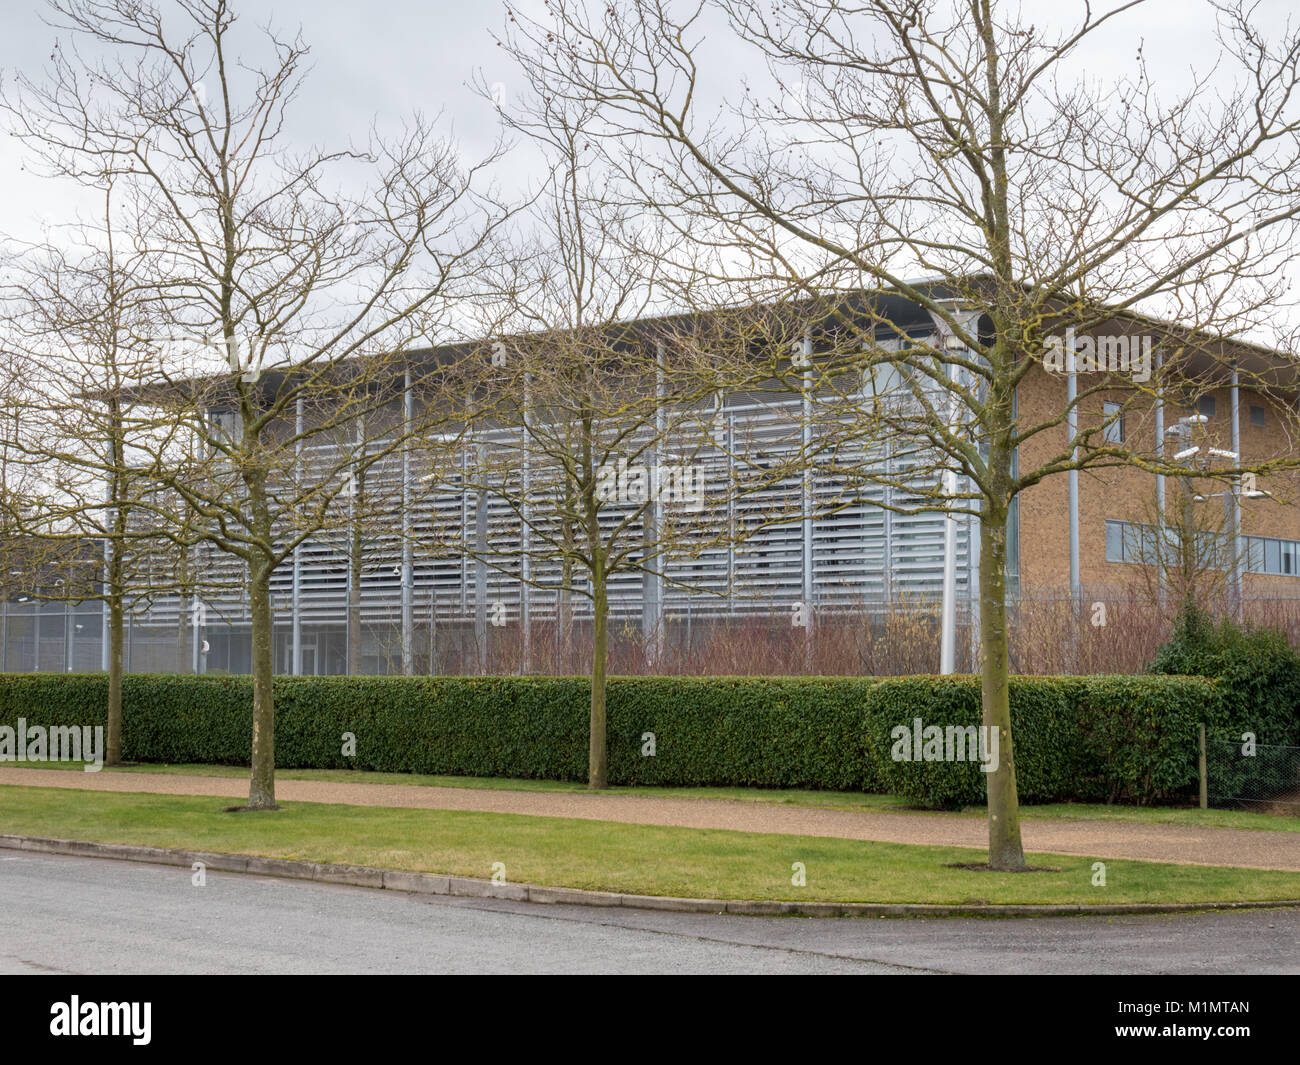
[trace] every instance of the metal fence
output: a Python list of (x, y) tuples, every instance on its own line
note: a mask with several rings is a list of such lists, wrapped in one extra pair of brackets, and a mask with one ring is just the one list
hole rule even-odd
[(1262, 811), (1276, 810), (1293, 814), (1300, 813), (1300, 747), (1258, 744), (1245, 738), (1231, 741), (1209, 740), (1206, 745), (1206, 774), (1209, 806), (1232, 807)]
[[(609, 619), (610, 671), (627, 674), (826, 674), (881, 675), (936, 672), (939, 667), (939, 602), (920, 598), (883, 606), (810, 611), (806, 627), (799, 626), (788, 604), (768, 604), (768, 610), (728, 616), (688, 608), (667, 613), (657, 626), (638, 615), (616, 614)], [(525, 627), (519, 615), (484, 624), (440, 599), (437, 604), (417, 602), (409, 642), (412, 674), (584, 674), (590, 667), (593, 621), (578, 607), (568, 625), (561, 625), (554, 610), (537, 612)], [(248, 674), (251, 667), (251, 640), (248, 619), (211, 610), (192, 620), (188, 611), (124, 613), (123, 664), (127, 672)], [(0, 668), (5, 672), (91, 672), (106, 669), (107, 622), (102, 603), (60, 604), (0, 603)], [(401, 623), (363, 603), (355, 652), (344, 612), (301, 618), (296, 630), (300, 672), (309, 675), (369, 674), (398, 676), (405, 671)], [(273, 647), (275, 673), (294, 673), (295, 626), (288, 604), (276, 601)], [(976, 669), (978, 646), (970, 603), (956, 603), (957, 670)]]

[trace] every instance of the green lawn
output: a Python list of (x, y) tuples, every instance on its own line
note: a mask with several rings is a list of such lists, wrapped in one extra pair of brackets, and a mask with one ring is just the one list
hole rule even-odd
[[(1300, 816), (1284, 816), (1244, 811), (1064, 803), (1021, 807), (1025, 820), (1103, 820), (1300, 832)], [(954, 816), (910, 808), (897, 796), (851, 792), (731, 787), (610, 787), (607, 794), (737, 801), (824, 808), (914, 813), (918, 816)], [(278, 779), (571, 793), (588, 791), (583, 783), (527, 779), (412, 774), (355, 770), (276, 769)], [(244, 767), (190, 764), (145, 764), (102, 771), (124, 773), (162, 773), (247, 779), (249, 771)], [(34, 763), (4, 762), (3, 767), (80, 770), (81, 763)], [(963, 808), (959, 816), (984, 817), (986, 810), (983, 806)]]
[[(1091, 887), (1093, 858), (1034, 854), (1031, 864), (1055, 867), (1058, 871), (1015, 875), (946, 868), (946, 864), (979, 861), (982, 851), (806, 837), (634, 825), (529, 816), (295, 803), (273, 813), (224, 813), (229, 800), (0, 785), (4, 832), (352, 864), (488, 878), (494, 862), (504, 862), (509, 881), (645, 894), (695, 897), (963, 904), (979, 903), (1047, 903), (1200, 902), (1300, 899), (1300, 874), (1107, 860), (1107, 887)], [(805, 863), (807, 887), (791, 886), (792, 863)]]

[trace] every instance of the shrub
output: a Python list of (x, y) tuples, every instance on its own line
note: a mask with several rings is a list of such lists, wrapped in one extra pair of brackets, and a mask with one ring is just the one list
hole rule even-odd
[[(586, 780), (589, 682), (579, 677), (275, 677), (277, 767), (286, 768), (347, 768), (436, 774)], [(615, 784), (786, 787), (877, 790), (880, 785), (864, 747), (863, 704), (873, 680), (854, 678), (698, 678), (611, 678), (607, 689), (610, 780)], [(129, 761), (247, 765), (250, 758), (252, 687), (249, 676), (133, 675), (123, 678), (123, 758)], [(103, 674), (6, 676), (0, 684), (0, 722), (12, 723), (21, 715), (31, 724), (104, 723), (108, 684)], [(346, 731), (357, 737), (355, 758), (341, 754)], [(654, 757), (641, 754), (646, 732), (654, 733)]]
[[(610, 679), (607, 695), (610, 780), (616, 784), (798, 788), (896, 792), (923, 806), (952, 806), (984, 802), (985, 778), (977, 763), (894, 762), (890, 730), (920, 717), (925, 725), (979, 725), (981, 688), (975, 676), (898, 678), (624, 677)], [(330, 768), (582, 781), (586, 779), (589, 681), (570, 677), (286, 677), (275, 677), (277, 767)], [(1026, 801), (1124, 799), (1149, 803), (1195, 785), (1195, 723), (1216, 710), (1214, 683), (1203, 678), (1153, 677), (1013, 677), (1010, 687), (1019, 795)], [(250, 755), (252, 684), (247, 676), (129, 675), (123, 679), (124, 759), (143, 762), (248, 765)], [(25, 717), (30, 725), (103, 724), (107, 694), (106, 676), (30, 674), (0, 677), (0, 724)], [(344, 733), (356, 736), (356, 755), (342, 754)], [(654, 733), (654, 756), (642, 755), (647, 733)]]
[(1216, 623), (1208, 614), (1192, 607), (1179, 617), (1169, 641), (1159, 649), (1148, 671), (1154, 674), (1183, 674), (1217, 678), (1223, 701), (1223, 717), (1212, 724), (1227, 738), (1230, 730), (1238, 738), (1242, 731), (1255, 731), (1259, 743), (1290, 745), (1300, 744), (1300, 657), (1280, 631), (1261, 627), (1240, 627), (1228, 618)]
[[(1193, 607), (1181, 614), (1168, 642), (1158, 651), (1149, 669), (1154, 674), (1182, 673), (1214, 677), (1221, 695), (1221, 712), (1214, 716), (1203, 714), (1212, 753), (1224, 753), (1241, 745), (1243, 733), (1253, 732), (1259, 745), (1300, 745), (1300, 656), (1290, 645), (1284, 633), (1263, 627), (1241, 627), (1226, 618), (1216, 623), (1207, 613)], [(1266, 796), (1295, 788), (1291, 763), (1286, 757), (1220, 757), (1212, 758), (1215, 793), (1225, 796)]]
[[(1010, 701), (1018, 795), (1022, 802), (1126, 800), (1143, 804), (1170, 798), (1193, 787), (1197, 779), (1196, 721), (1216, 700), (1213, 684), (1200, 678), (1100, 677), (1016, 677), (1010, 680)], [(895, 761), (891, 756), (893, 730), (919, 718), (924, 726), (969, 726), (982, 724), (981, 681), (973, 676), (933, 676), (882, 680), (868, 695), (868, 719), (885, 789), (924, 807), (953, 808), (987, 801), (986, 775), (976, 761)], [(1008, 754), (1000, 744), (999, 760)]]

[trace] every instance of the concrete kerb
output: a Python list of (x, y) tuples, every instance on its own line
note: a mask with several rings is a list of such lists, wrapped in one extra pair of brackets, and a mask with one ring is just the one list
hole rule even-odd
[(726, 900), (651, 896), (521, 884), (455, 876), (313, 862), (97, 842), (0, 834), (0, 849), (129, 861), (190, 868), (199, 861), (209, 870), (288, 878), (409, 893), (561, 904), (755, 916), (856, 917), (970, 917), (1110, 916), (1292, 907), (1300, 906), (1300, 900), (1074, 905), (952, 905), (839, 902), (802, 902), (794, 900)]

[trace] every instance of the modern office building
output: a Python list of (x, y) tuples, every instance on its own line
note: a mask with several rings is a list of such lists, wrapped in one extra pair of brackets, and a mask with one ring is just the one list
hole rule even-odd
[[(469, 486), (482, 449), (515, 447), (509, 428), (482, 432), (456, 454), (455, 468), (432, 484), (419, 477), (420, 455), (400, 446), (367, 473), (373, 496), (392, 501), (386, 514), (368, 516), (361, 541), (359, 601), (351, 602), (352, 540), (336, 531), (307, 540), (273, 577), (276, 670), (287, 673), (346, 673), (351, 657), (364, 673), (542, 670), (562, 637), (559, 563), (536, 562), (525, 584), (506, 550), (493, 560), (492, 545), (518, 545), (527, 538), (507, 501)], [(978, 529), (974, 517), (906, 511), (921, 498), (904, 485), (857, 484), (814, 466), (750, 499), (723, 491), (702, 496), (721, 527), (745, 523), (747, 511), (799, 515), (783, 522), (757, 523), (752, 536), (669, 559), (660, 574), (617, 574), (609, 589), (613, 632), (663, 652), (713, 626), (751, 619), (789, 628), (802, 610), (812, 626), (901, 610), (939, 610), (949, 553), (954, 617), (962, 651), (969, 650), (978, 599)], [(1203, 468), (1233, 452), (1248, 462), (1294, 454), (1300, 376), (1279, 354), (1248, 345), (1184, 336), (1180, 378), (1157, 395), (1097, 391), (1067, 418), (1068, 396), (1105, 383), (1104, 369), (1142, 377), (1142, 360), (1157, 360), (1173, 327), (1130, 318), (1096, 331), (1095, 360), (1031, 366), (1016, 394), (1022, 424), (1059, 423), (1024, 443), (1017, 461), (1030, 469), (1068, 448), (1069, 436), (1111, 421), (1097, 438), (1164, 455), (1183, 454)], [(1018, 597), (1128, 598), (1139, 590), (1153, 529), (1180, 489), (1176, 479), (1118, 466), (1051, 476), (1022, 494), (1012, 514), (1008, 566), (1011, 591)], [(127, 669), (244, 672), (249, 669), (249, 619), (234, 562), (201, 549), (190, 561), (204, 576), (189, 595), (168, 591), (142, 598), (128, 617)], [(1240, 547), (1225, 586), (1237, 604), (1256, 598), (1300, 599), (1300, 516), (1296, 473), (1283, 471), (1191, 503), (1190, 523)], [(47, 587), (5, 597), (4, 669), (93, 669), (105, 662), (103, 605), (63, 601)], [(691, 451), (706, 483), (731, 484), (737, 459), (759, 449), (776, 459), (800, 454), (815, 428), (796, 389), (784, 394), (721, 393), (706, 420), (711, 441)], [(884, 301), (889, 323), (877, 336), (891, 345), (943, 343), (940, 325), (919, 306), (893, 295)], [(904, 471), (915, 442), (880, 440), (839, 449), (838, 460)], [(460, 529), (474, 551), (448, 551), (433, 529)], [(591, 614), (585, 598), (569, 598), (577, 631)], [(968, 310), (971, 327), (987, 329), (987, 319)], [(1268, 395), (1241, 382), (1268, 379)], [(437, 360), (437, 350), (409, 354), (409, 359)], [(819, 339), (810, 333), (807, 350), (818, 359)], [(1126, 340), (1120, 366), (1114, 336)]]

